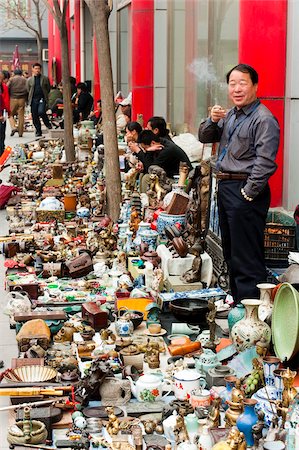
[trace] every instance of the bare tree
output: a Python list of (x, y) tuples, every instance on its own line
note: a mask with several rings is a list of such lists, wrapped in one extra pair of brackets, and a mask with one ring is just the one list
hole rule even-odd
[(119, 211), (121, 199), (121, 186), (117, 136), (115, 116), (112, 69), (110, 48), (108, 22), (111, 10), (112, 1), (100, 0), (85, 0), (91, 14), (93, 21), (97, 45), (98, 59), (100, 66), (100, 81), (102, 105), (104, 141), (105, 147), (105, 159), (106, 187), (108, 208), (108, 212), (111, 218), (115, 221), (119, 218)]
[(73, 133), (73, 114), (71, 100), (71, 90), (70, 75), (69, 58), (68, 35), (66, 20), (66, 14), (69, 2), (69, 0), (52, 0), (53, 7), (49, 4), (48, 0), (43, 0), (44, 3), (53, 17), (60, 33), (61, 45), (61, 62), (62, 72), (63, 94), (64, 116), (64, 144), (67, 162), (71, 162), (75, 160), (75, 151)]
[(0, 0), (0, 9), (1, 13), (5, 14), (7, 19), (6, 24), (7, 28), (17, 28), (23, 31), (27, 32), (35, 37), (37, 45), (38, 62), (42, 65), (43, 34), (42, 33), (42, 22), (46, 9), (46, 7), (38, 0), (31, 0), (31, 5), (30, 14), (28, 14), (27, 6), (23, 4), (18, 0)]

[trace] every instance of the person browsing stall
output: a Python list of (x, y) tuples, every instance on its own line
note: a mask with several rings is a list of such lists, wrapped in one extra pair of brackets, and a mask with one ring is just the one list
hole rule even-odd
[[(152, 165), (157, 165), (164, 169), (168, 178), (172, 178), (179, 173), (180, 162), (186, 162), (190, 169), (192, 169), (191, 163), (185, 152), (173, 142), (167, 139), (159, 138), (151, 130), (143, 130), (139, 135), (138, 140), (139, 148), (135, 150), (135, 154), (137, 154), (138, 159), (143, 163), (144, 169), (144, 173), (147, 174), (148, 168)], [(146, 188), (148, 180), (148, 176), (145, 175), (142, 180), (141, 192), (146, 192)]]
[(257, 97), (258, 81), (258, 74), (254, 68), (245, 64), (239, 64), (227, 73), (226, 78), (229, 97), (235, 106), (227, 112), (224, 108), (218, 105), (212, 107), (210, 117), (199, 126), (199, 140), (203, 143), (220, 142), (218, 158), (216, 164), (218, 184), (218, 206), (223, 252), (229, 271), (231, 292), (236, 304), (245, 298), (258, 298), (257, 284), (266, 280), (266, 269), (264, 255), (264, 231), (267, 214), (270, 204), (270, 191), (268, 181), (270, 177), (276, 170), (277, 166), (275, 160), (278, 149), (280, 132), (277, 120), (269, 110), (260, 101)]

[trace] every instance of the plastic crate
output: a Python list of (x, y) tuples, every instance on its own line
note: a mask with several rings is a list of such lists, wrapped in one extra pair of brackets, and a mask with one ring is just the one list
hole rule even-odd
[(284, 214), (276, 212), (273, 212), (268, 214), (268, 220), (265, 229), (264, 238), (265, 254), (266, 264), (271, 267), (288, 267), (288, 255), (290, 251), (294, 251), (296, 248), (296, 231), (294, 222), (292, 218)]

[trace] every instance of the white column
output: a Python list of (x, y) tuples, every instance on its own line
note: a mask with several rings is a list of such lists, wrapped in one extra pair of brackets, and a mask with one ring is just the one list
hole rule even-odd
[(284, 152), (283, 197), (283, 207), (287, 210), (294, 211), (295, 207), (299, 202), (299, 123), (299, 56), (298, 35), (299, 13), (299, 4), (298, 0), (288, 0), (288, 7), (287, 34), (287, 56), (286, 79), (286, 92), (285, 115)]

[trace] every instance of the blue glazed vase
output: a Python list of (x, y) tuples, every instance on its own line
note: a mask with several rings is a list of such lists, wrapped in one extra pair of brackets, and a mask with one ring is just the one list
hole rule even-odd
[(238, 304), (237, 303), (236, 307), (232, 308), (229, 313), (228, 316), (228, 322), (229, 330), (230, 332), (233, 326), (233, 325), (239, 321), (244, 318), (245, 314), (245, 308), (242, 303)]
[(252, 432), (252, 426), (256, 424), (258, 420), (257, 415), (255, 411), (255, 406), (257, 401), (253, 399), (244, 399), (244, 411), (238, 418), (236, 422), (237, 427), (239, 431), (244, 433), (246, 441), (247, 446), (250, 447), (254, 445), (254, 440)]

